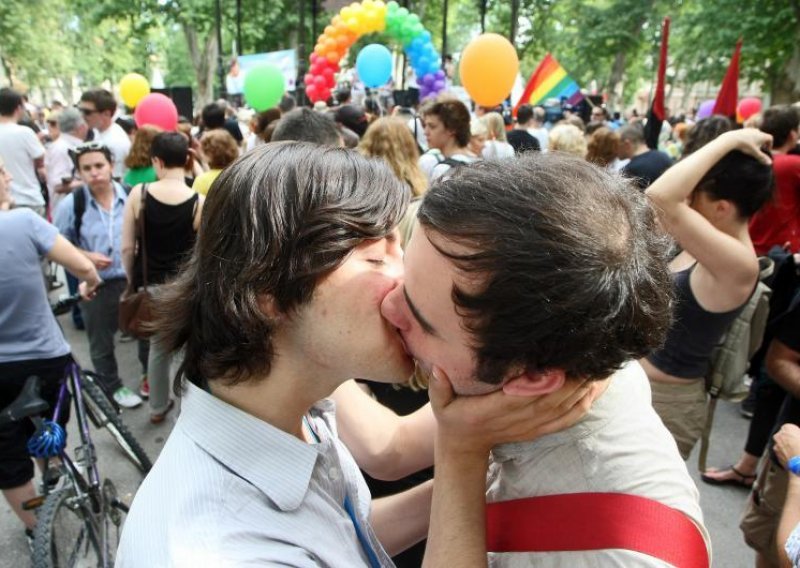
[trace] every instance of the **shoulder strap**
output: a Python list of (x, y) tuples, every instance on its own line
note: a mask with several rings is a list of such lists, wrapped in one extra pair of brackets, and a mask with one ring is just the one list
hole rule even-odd
[(492, 552), (537, 552), (588, 551), (610, 549), (623, 549), (642, 553), (682, 568), (709, 568), (710, 562), (707, 547), (701, 531), (687, 515), (652, 499), (621, 493), (576, 493), (527, 498), (487, 504), (487, 551)]
[(81, 186), (72, 191), (73, 201), (73, 212), (74, 243), (75, 246), (80, 247), (80, 234), (82, 223), (82, 218), (86, 208), (86, 195), (84, 191), (85, 186)]
[(145, 207), (148, 184), (146, 183), (142, 185), (141, 196), (138, 224), (138, 231), (140, 238), (140, 246), (142, 258), (142, 263), (141, 263), (143, 287), (146, 292), (148, 280), (147, 277), (147, 250), (145, 236)]

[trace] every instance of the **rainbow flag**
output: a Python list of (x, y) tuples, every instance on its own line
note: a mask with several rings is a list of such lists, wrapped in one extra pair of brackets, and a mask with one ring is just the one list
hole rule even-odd
[(578, 84), (568, 75), (566, 71), (552, 55), (548, 53), (533, 73), (515, 109), (524, 104), (539, 105), (550, 99), (565, 99), (568, 104), (576, 104), (584, 98), (580, 91)]

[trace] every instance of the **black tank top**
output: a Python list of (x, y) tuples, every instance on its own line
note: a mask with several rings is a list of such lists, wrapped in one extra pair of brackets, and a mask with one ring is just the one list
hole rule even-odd
[[(194, 243), (196, 235), (193, 224), (199, 197), (196, 193), (182, 203), (171, 205), (160, 202), (149, 191), (146, 195), (144, 217), (148, 267), (148, 285), (156, 285), (164, 283), (176, 274), (182, 261), (188, 256)], [(138, 289), (142, 284), (141, 255), (136, 256), (136, 278), (135, 285)]]
[(696, 265), (696, 261), (691, 267), (672, 274), (676, 295), (676, 302), (673, 324), (669, 331), (664, 346), (646, 358), (656, 367), (664, 373), (683, 378), (695, 378), (704, 377), (709, 370), (711, 353), (729, 327), (747, 304), (747, 300), (738, 308), (725, 312), (709, 312), (698, 303), (690, 287), (690, 275)]

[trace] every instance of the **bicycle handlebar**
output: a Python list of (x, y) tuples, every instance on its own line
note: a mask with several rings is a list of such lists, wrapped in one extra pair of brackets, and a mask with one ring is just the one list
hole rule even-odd
[[(62, 315), (68, 313), (72, 308), (74, 306), (84, 300), (78, 291), (75, 294), (61, 298), (58, 301), (51, 305), (52, 313), (56, 316)], [(104, 282), (102, 282), (97, 286), (96, 290), (98, 290), (104, 286)]]

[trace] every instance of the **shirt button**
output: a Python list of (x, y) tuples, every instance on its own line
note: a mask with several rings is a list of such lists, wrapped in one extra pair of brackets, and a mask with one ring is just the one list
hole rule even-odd
[(329, 479), (334, 482), (339, 480), (341, 476), (339, 469), (338, 469), (334, 467), (329, 470)]

